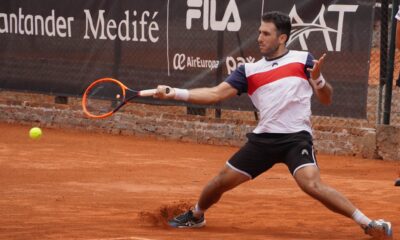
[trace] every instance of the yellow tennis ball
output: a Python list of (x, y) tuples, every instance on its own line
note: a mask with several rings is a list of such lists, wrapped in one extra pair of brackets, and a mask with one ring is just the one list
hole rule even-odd
[(34, 127), (30, 129), (29, 134), (30, 138), (33, 139), (39, 139), (42, 135), (42, 130), (38, 127)]

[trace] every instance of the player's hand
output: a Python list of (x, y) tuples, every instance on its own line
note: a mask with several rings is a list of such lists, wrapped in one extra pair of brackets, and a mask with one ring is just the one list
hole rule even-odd
[(313, 69), (309, 68), (306, 70), (310, 72), (311, 79), (315, 80), (318, 79), (321, 73), (321, 69), (324, 63), (326, 54), (325, 52), (318, 60), (313, 60), (314, 64)]
[(154, 96), (153, 96), (154, 98), (163, 99), (174, 99), (175, 95), (175, 89), (171, 87), (164, 85), (158, 85), (157, 88), (157, 90)]

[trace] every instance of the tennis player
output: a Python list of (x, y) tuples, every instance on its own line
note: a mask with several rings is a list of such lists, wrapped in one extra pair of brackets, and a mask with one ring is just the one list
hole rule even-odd
[(237, 68), (225, 81), (218, 85), (210, 88), (184, 89), (173, 88), (169, 94), (165, 94), (165, 89), (169, 86), (159, 86), (155, 98), (180, 100), (198, 104), (213, 104), (246, 92), (260, 113), (260, 120), (253, 132), (247, 134), (248, 142), (228, 160), (222, 170), (204, 188), (194, 208), (168, 221), (170, 226), (178, 228), (195, 228), (204, 226), (206, 222), (204, 214), (213, 204), (217, 203), (225, 192), (232, 189), (245, 182), (255, 178), (269, 169), (276, 163), (285, 163), (298, 185), (303, 191), (320, 202), (332, 211), (353, 219), (368, 234), (375, 237), (391, 238), (392, 234), (391, 223), (383, 220), (372, 220), (366, 216), (358, 209), (343, 195), (321, 181), (320, 174), (314, 151), (310, 118), (311, 114), (311, 99), (313, 92), (322, 104), (329, 105), (332, 101), (332, 87), (324, 78), (320, 72), (325, 58), (325, 54), (316, 61), (309, 52), (288, 50), (285, 46), (291, 31), (291, 21), (287, 15), (279, 12), (268, 12), (263, 15), (259, 31), (258, 42), (260, 51), (264, 57), (256, 63), (247, 63)]

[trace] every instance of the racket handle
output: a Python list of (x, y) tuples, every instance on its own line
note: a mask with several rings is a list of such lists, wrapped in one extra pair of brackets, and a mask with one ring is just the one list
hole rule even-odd
[(138, 95), (144, 97), (149, 97), (155, 95), (157, 91), (157, 89), (149, 89), (147, 90), (143, 90), (139, 91)]
[[(147, 90), (143, 90), (139, 91), (138, 95), (142, 97), (149, 97), (155, 95), (157, 91), (157, 89), (149, 89)], [(165, 93), (168, 94), (172, 91), (170, 89), (169, 87), (165, 89)]]

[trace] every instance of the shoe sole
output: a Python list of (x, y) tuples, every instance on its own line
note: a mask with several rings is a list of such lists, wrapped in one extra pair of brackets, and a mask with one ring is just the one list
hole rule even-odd
[(184, 229), (185, 228), (200, 228), (205, 226), (206, 225), (206, 221), (204, 220), (203, 222), (189, 226), (174, 226), (170, 224), (169, 225), (174, 228)]

